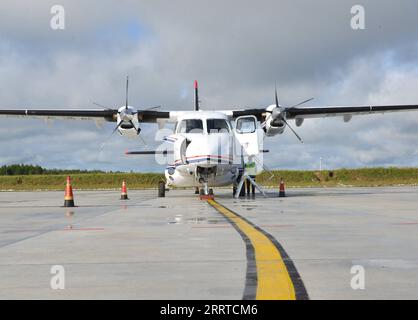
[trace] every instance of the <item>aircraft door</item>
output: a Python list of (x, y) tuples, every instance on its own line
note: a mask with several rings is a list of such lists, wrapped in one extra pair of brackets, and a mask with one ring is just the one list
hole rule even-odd
[(236, 151), (240, 154), (239, 148), (242, 146), (245, 155), (250, 156), (258, 155), (260, 152), (259, 140), (259, 136), (257, 128), (257, 120), (255, 116), (241, 116), (236, 119), (235, 124), (235, 136), (238, 143), (236, 146), (237, 147)]

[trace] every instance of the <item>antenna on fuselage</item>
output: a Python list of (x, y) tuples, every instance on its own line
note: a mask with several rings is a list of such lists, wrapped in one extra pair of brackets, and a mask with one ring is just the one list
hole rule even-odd
[(198, 83), (196, 79), (194, 82), (195, 97), (194, 95), (194, 109), (195, 111), (199, 111), (199, 106), (198, 89)]

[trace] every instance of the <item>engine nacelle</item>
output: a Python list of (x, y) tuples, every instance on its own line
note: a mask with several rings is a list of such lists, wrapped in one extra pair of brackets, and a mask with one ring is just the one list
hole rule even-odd
[(123, 123), (119, 126), (118, 131), (121, 134), (119, 135), (130, 137), (136, 137), (140, 133), (141, 129), (133, 126), (129, 123), (125, 124), (126, 123)]
[(118, 131), (122, 136), (135, 137), (139, 134), (141, 130), (139, 127), (139, 123), (138, 118), (136, 112), (133, 107), (127, 106), (128, 107), (123, 106), (118, 109), (117, 119), (118, 127)]
[(278, 134), (282, 134), (285, 130), (286, 124), (279, 116), (281, 111), (276, 109), (278, 108), (271, 108), (272, 106), (268, 108), (267, 107), (267, 111), (269, 109), (272, 111), (266, 117), (264, 129), (266, 136), (273, 136)]
[(282, 134), (284, 132), (286, 125), (283, 121), (273, 121), (273, 119), (267, 119), (266, 122), (265, 128), (264, 128), (266, 136), (273, 136), (278, 134)]

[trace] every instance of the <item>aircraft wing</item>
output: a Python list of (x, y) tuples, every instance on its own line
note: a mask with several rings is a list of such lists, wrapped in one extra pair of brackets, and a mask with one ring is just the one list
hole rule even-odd
[[(393, 105), (391, 106), (339, 106), (295, 108), (284, 109), (287, 119), (297, 119), (331, 117), (381, 113), (403, 111), (418, 111), (418, 105)], [(0, 116), (18, 117), (43, 118), (52, 119), (56, 118), (86, 120), (92, 119), (94, 120), (101, 119), (112, 122), (117, 121), (118, 109), (0, 109)], [(175, 121), (177, 117), (188, 111), (170, 111), (137, 110), (138, 122), (145, 122), (152, 123), (161, 120)], [(255, 108), (251, 109), (219, 111), (235, 119), (240, 116), (253, 115), (257, 117), (260, 121), (273, 111), (268, 108)]]
[(0, 109), (0, 116), (17, 117), (26, 117), (35, 118), (40, 117), (50, 119), (58, 118), (69, 119), (87, 120), (94, 119), (99, 119), (101, 118), (108, 121), (116, 121), (117, 110), (108, 109), (100, 110), (76, 109)]
[(390, 105), (386, 106), (339, 106), (323, 107), (291, 108), (286, 110), (287, 119), (303, 118), (301, 119), (310, 118), (334, 117), (341, 116), (364, 115), (371, 114), (382, 114), (388, 112), (413, 111), (418, 111), (418, 105)]
[[(310, 107), (295, 107), (286, 109), (282, 109), (286, 114), (286, 119), (295, 119), (299, 118), (303, 119), (308, 118), (316, 118), (346, 116), (376, 114), (389, 112), (412, 111), (418, 111), (418, 105), (388, 105), (386, 106), (344, 106)], [(273, 111), (269, 108), (255, 108), (253, 109), (248, 109), (229, 111), (221, 111), (234, 119), (240, 116), (251, 115), (256, 116), (260, 121)]]
[[(118, 109), (44, 109), (0, 109), (0, 116), (17, 117), (43, 118), (50, 119), (65, 119), (88, 120), (96, 120), (101, 119), (112, 122), (118, 121), (117, 120)], [(138, 110), (137, 114), (139, 122), (155, 122), (160, 119), (166, 119), (170, 117), (170, 112), (165, 112), (149, 110)]]

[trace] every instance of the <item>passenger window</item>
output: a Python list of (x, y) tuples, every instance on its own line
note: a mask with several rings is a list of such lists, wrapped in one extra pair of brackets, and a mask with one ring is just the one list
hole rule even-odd
[(227, 121), (224, 119), (208, 119), (207, 122), (207, 132), (210, 133), (228, 133), (229, 131), (229, 127)]
[(237, 120), (236, 127), (236, 131), (240, 134), (251, 133), (255, 132), (256, 128), (256, 123), (254, 118), (252, 117), (243, 117), (245, 118), (240, 118)]
[(203, 131), (203, 125), (202, 120), (198, 119), (184, 119), (186, 120), (182, 120), (179, 124), (177, 130), (178, 133), (202, 133)]

